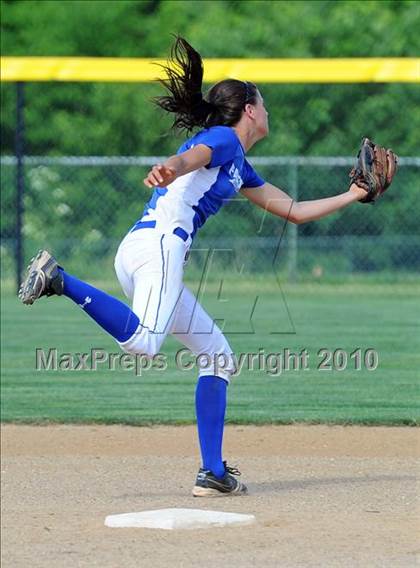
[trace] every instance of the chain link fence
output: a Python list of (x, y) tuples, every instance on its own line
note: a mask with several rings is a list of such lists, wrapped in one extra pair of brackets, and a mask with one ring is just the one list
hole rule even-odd
[[(420, 158), (400, 158), (400, 167), (392, 187), (384, 199), (376, 206), (357, 204), (321, 220), (297, 226), (266, 213), (240, 196), (227, 204), (217, 215), (209, 219), (193, 243), (193, 251), (215, 250), (212, 260), (214, 270), (239, 271), (255, 276), (270, 272), (275, 267), (281, 277), (291, 281), (330, 281), (370, 275), (389, 281), (401, 281), (420, 274), (420, 227), (418, 213), (420, 194), (419, 176)], [(141, 183), (148, 168), (163, 157), (31, 157), (23, 159), (24, 187), (22, 229), (23, 256), (26, 262), (40, 247), (47, 247), (55, 254), (66, 269), (85, 279), (114, 283), (113, 259), (119, 242), (131, 226), (141, 215), (151, 191)], [(283, 189), (300, 201), (325, 197), (346, 190), (347, 174), (355, 158), (331, 157), (258, 157), (250, 160), (263, 178)], [(1, 263), (3, 281), (16, 279), (16, 256), (18, 232), (16, 208), (17, 199), (17, 162), (15, 157), (3, 156), (1, 162), (2, 230)], [(188, 269), (191, 276), (198, 276), (202, 268), (202, 254), (192, 254)]]

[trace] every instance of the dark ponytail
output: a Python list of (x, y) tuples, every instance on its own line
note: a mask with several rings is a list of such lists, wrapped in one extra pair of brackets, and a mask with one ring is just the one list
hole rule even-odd
[(204, 128), (217, 125), (225, 125), (232, 126), (240, 120), (244, 108), (247, 103), (255, 104), (257, 99), (257, 88), (253, 83), (230, 79), (224, 80), (211, 87), (205, 99), (202, 94), (203, 64), (200, 54), (183, 38), (177, 35), (176, 40), (171, 49), (170, 57), (167, 65), (162, 66), (167, 77), (158, 81), (167, 89), (168, 95), (154, 98), (154, 102), (161, 108), (168, 112), (176, 114), (173, 124), (174, 129), (190, 131), (196, 127)]

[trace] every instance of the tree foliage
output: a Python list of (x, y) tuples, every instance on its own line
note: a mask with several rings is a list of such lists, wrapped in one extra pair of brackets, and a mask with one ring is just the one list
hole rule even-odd
[[(418, 31), (420, 4), (414, 1), (237, 1), (233, 0), (203, 1), (167, 0), (73, 1), (59, 2), (39, 0), (21, 1), (2, 0), (1, 41), (3, 55), (129, 57), (161, 57), (167, 55), (172, 40), (171, 33), (183, 34), (206, 57), (368, 57), (377, 56), (400, 57), (418, 55), (420, 41)], [(356, 84), (352, 85), (260, 85), (270, 113), (271, 135), (254, 150), (254, 154), (352, 154), (362, 135), (367, 134), (407, 155), (415, 153), (416, 134), (420, 129), (419, 86), (414, 84)], [(39, 83), (26, 85), (27, 152), (31, 154), (166, 154), (174, 151), (181, 141), (167, 134), (169, 120), (152, 107), (150, 99), (161, 91), (157, 84), (72, 84)], [(13, 152), (15, 117), (15, 90), (13, 84), (3, 84), (2, 153)]]

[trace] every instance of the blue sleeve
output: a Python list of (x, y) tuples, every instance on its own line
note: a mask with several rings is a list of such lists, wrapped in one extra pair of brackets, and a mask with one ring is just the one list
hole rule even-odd
[(243, 183), (242, 187), (247, 187), (252, 188), (261, 186), (265, 183), (264, 179), (259, 176), (246, 159), (244, 162), (244, 170), (242, 178), (243, 179)]
[(217, 126), (201, 131), (194, 137), (193, 141), (194, 145), (203, 144), (212, 149), (212, 157), (210, 162), (207, 167), (212, 168), (223, 165), (233, 160), (235, 156), (240, 143), (236, 135), (232, 129), (225, 126)]

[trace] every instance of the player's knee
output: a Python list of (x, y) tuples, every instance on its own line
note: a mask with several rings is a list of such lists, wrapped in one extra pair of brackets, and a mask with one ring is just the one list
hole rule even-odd
[(236, 372), (236, 357), (222, 333), (221, 332), (219, 337), (213, 339), (205, 352), (200, 353), (197, 357), (197, 362), (199, 366), (199, 374), (200, 376), (209, 374), (221, 377), (228, 381), (232, 375)]
[(145, 347), (145, 346), (132, 345), (130, 346), (121, 346), (122, 350), (126, 353), (132, 355), (141, 355), (149, 359), (151, 359), (160, 351), (152, 346)]
[(126, 342), (119, 344), (122, 350), (131, 355), (142, 355), (151, 359), (155, 357), (159, 352), (164, 338), (164, 334), (157, 334), (144, 329), (141, 332), (136, 334)]

